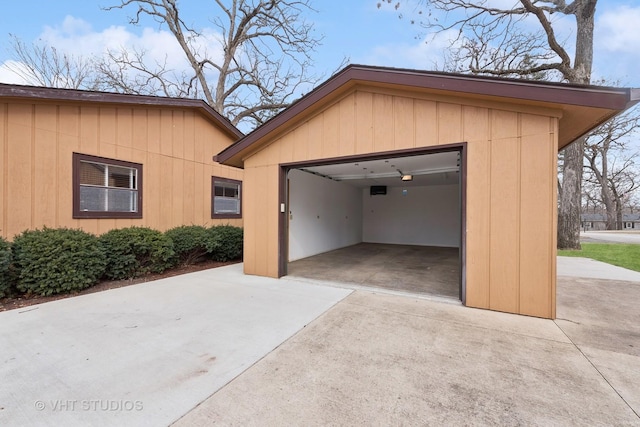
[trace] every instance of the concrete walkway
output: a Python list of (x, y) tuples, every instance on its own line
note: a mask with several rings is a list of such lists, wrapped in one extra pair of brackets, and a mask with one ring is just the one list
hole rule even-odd
[(567, 257), (559, 256), (557, 259), (557, 275), (560, 276), (589, 278), (596, 279), (619, 280), (640, 282), (640, 272), (635, 271), (616, 266), (592, 259), (579, 257)]
[(242, 275), (240, 264), (225, 267), (0, 313), (0, 426), (166, 426), (178, 419), (350, 293), (344, 289), (327, 288)]
[(155, 426), (262, 425), (640, 425), (640, 282), (560, 276), (558, 286), (558, 319), (554, 321), (474, 309), (417, 298), (337, 288), (241, 275), (240, 266), (231, 266), (0, 314), (0, 425), (151, 425)]

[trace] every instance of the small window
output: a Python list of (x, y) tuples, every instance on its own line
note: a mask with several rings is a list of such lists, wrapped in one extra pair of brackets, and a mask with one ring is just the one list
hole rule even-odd
[(212, 177), (212, 218), (242, 218), (241, 199), (241, 193), (242, 183), (239, 181), (223, 178), (216, 177)]
[(140, 164), (75, 153), (73, 153), (73, 218), (142, 218), (142, 165)]

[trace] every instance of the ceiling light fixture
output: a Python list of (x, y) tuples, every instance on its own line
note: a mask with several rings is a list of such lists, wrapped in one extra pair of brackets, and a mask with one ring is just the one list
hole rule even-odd
[(405, 182), (414, 180), (413, 179), (413, 175), (408, 174), (404, 174), (401, 170), (397, 169), (397, 171), (400, 175), (401, 176), (401, 180)]

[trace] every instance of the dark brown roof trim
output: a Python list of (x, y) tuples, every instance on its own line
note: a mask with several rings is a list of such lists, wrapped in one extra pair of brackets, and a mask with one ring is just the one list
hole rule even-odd
[(143, 95), (126, 94), (69, 89), (4, 84), (0, 84), (0, 98), (35, 99), (57, 101), (132, 105), (187, 108), (199, 110), (203, 114), (219, 124), (227, 133), (236, 138), (241, 138), (245, 135), (239, 130), (226, 118), (213, 109), (213, 108), (202, 99), (177, 98)]
[(543, 102), (558, 104), (568, 104), (608, 109), (623, 110), (640, 100), (640, 90), (633, 89), (578, 85), (502, 78), (394, 68), (358, 65), (349, 65), (343, 69), (273, 118), (218, 154), (215, 159), (222, 164), (324, 98), (332, 92), (351, 81), (369, 83), (400, 85), (411, 87), (441, 90), (466, 94), (474, 94)]

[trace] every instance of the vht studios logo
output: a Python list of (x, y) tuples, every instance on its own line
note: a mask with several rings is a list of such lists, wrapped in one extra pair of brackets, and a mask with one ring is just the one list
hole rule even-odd
[(80, 400), (74, 399), (68, 400), (58, 399), (47, 401), (39, 400), (34, 402), (35, 409), (42, 411), (46, 410), (57, 411), (93, 411), (116, 412), (120, 411), (124, 412), (139, 411), (143, 410), (143, 402), (138, 400), (119, 400), (97, 399), (92, 399)]

